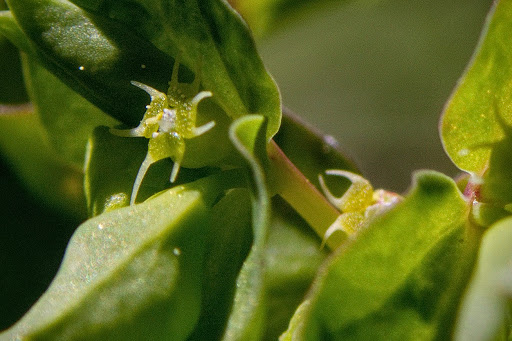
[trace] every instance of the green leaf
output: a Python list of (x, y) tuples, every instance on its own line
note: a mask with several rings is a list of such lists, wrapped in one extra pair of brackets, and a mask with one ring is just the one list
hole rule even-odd
[(476, 268), (460, 308), (455, 335), (455, 340), (508, 340), (510, 329), (510, 319), (509, 310), (512, 297), (512, 278), (511, 274), (512, 252), (510, 245), (512, 238), (512, 218), (507, 218), (500, 221), (488, 229), (483, 236), (477, 262)]
[[(31, 99), (34, 104), (41, 123), (46, 130), (45, 136), (58, 153), (60, 158), (81, 169), (83, 165), (86, 142), (93, 128), (99, 124), (112, 125), (118, 122), (108, 116), (70, 89), (42, 67), (34, 58), (25, 56), (24, 63), (25, 78)], [(0, 31), (13, 42), (17, 43), (19, 48), (29, 52), (28, 54), (37, 56), (34, 46), (30, 43), (14, 20), (10, 12), (4, 12), (0, 17)]]
[(129, 84), (132, 79), (166, 92), (174, 60), (178, 54), (181, 60), (201, 78), (204, 88), (213, 92), (214, 98), (231, 118), (235, 118), (252, 112), (267, 116), (269, 120), (267, 138), (273, 136), (278, 131), (280, 120), (280, 100), (277, 87), (264, 68), (247, 28), (234, 11), (221, 1), (189, 1), (182, 3), (151, 1), (129, 1), (117, 2), (95, 1), (76, 1), (83, 9), (67, 1), (45, 0), (16, 0), (8, 1), (10, 8), (23, 30), (37, 46), (38, 54), (44, 58), (47, 67), (72, 88), (111, 115), (131, 126), (137, 125), (142, 116), (146, 100), (143, 93)]
[(512, 31), (512, 4), (508, 1), (496, 1), (490, 13), (478, 48), (465, 74), (461, 80), (446, 107), (443, 115), (440, 129), (445, 149), (453, 161), (460, 169), (481, 175), (488, 164), (492, 148), (491, 144), (502, 139), (504, 135), (503, 128), (500, 124), (500, 118), (510, 124), (512, 120), (509, 108), (509, 104), (512, 99), (510, 88), (512, 75), (512, 47), (509, 43), (510, 32)]
[(285, 330), (298, 305), (302, 302), (320, 266), (327, 256), (328, 252), (326, 248), (320, 249), (320, 239), (303, 219), (282, 199), (275, 196), (272, 200), (272, 218), (270, 223), (268, 240), (265, 250), (265, 262), (266, 266), (265, 273), (266, 306), (267, 314), (265, 328), (264, 340), (277, 340), (278, 336)]
[(480, 189), (480, 196), (479, 201), (490, 202), (502, 207), (507, 204), (512, 203), (512, 168), (510, 167), (512, 160), (512, 128), (502, 123), (501, 127), (505, 135), (499, 142), (495, 142), (492, 146), (492, 149), (488, 163), (488, 168), (483, 177), (483, 182)]
[(251, 203), (247, 189), (233, 189), (213, 207), (210, 221), (211, 227), (207, 239), (206, 259), (203, 269), (203, 299), (200, 319), (192, 335), (188, 340), (219, 340), (226, 326), (236, 288), (236, 279), (250, 249), (252, 240), (251, 217)]
[[(121, 137), (111, 134), (108, 127), (99, 126), (95, 129), (89, 141), (85, 167), (85, 192), (90, 216), (95, 216), (105, 211), (125, 206), (129, 204), (133, 186), (139, 169), (147, 152), (147, 140), (143, 138), (129, 138)], [(172, 167), (172, 161), (167, 158), (156, 163), (149, 168), (139, 192), (137, 201), (141, 202), (158, 192), (170, 187), (169, 177)], [(175, 185), (190, 182), (219, 171), (213, 168), (188, 169), (183, 167)], [(233, 181), (232, 186), (236, 187), (237, 183)]]
[(230, 131), (231, 140), (242, 156), (246, 159), (251, 175), (249, 180), (251, 189), (253, 242), (249, 255), (243, 265), (237, 280), (234, 302), (224, 335), (222, 340), (259, 340), (264, 331), (265, 305), (265, 270), (264, 266), (265, 254), (265, 247), (268, 236), (268, 226), (270, 222), (270, 201), (265, 183), (264, 168), (267, 162), (266, 157), (266, 119), (259, 115), (249, 115), (238, 119), (232, 124)]
[(343, 245), (323, 270), (310, 297), (299, 310), (283, 340), (360, 339), (445, 339), (449, 338), (461, 292), (470, 274), (479, 236), (472, 226), (466, 226), (468, 206), (452, 180), (438, 173), (424, 171), (416, 174), (414, 187), (405, 200), (391, 211), (379, 218), (355, 239)]
[(32, 58), (24, 58), (25, 70), (30, 96), (42, 124), (46, 130), (48, 138), (62, 159), (69, 161), (79, 168), (83, 167), (86, 145), (90, 135), (95, 127), (101, 125), (114, 126), (118, 122), (84, 99), (65, 85)]
[(17, 36), (12, 42), (22, 44), (21, 48), (35, 58), (71, 88), (110, 115), (129, 125), (137, 125), (142, 117), (147, 103), (146, 94), (130, 84), (133, 79), (166, 90), (173, 62), (171, 58), (156, 48), (149, 42), (118, 22), (104, 17), (87, 12), (67, 1), (47, 0), (43, 1), (27, 0), (7, 1), (18, 24), (31, 41), (29, 45)]
[(91, 219), (78, 228), (71, 240), (59, 272), (48, 290), (20, 322), (2, 335), (1, 340), (15, 337), (31, 339), (88, 340), (168, 339), (172, 335), (173, 340), (184, 340), (191, 332), (199, 315), (201, 291), (201, 272), (209, 215), (200, 190), (179, 186), (141, 204), (116, 210)]
[(238, 14), (224, 1), (215, 0), (201, 1), (196, 0), (178, 1), (144, 0), (104, 1), (72, 0), (76, 4), (101, 15), (106, 15), (125, 24), (129, 27), (134, 27), (137, 32), (149, 40), (158, 48), (170, 56), (179, 56), (188, 67), (201, 77), (204, 88), (213, 92), (214, 98), (231, 118), (236, 118), (246, 114), (261, 114), (268, 118), (267, 138), (272, 137), (279, 128), (281, 111), (279, 93), (274, 82), (265, 69), (259, 56), (249, 30)]

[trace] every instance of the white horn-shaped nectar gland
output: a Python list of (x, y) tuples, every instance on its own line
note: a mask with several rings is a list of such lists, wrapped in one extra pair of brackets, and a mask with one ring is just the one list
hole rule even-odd
[(359, 175), (343, 170), (327, 170), (325, 174), (330, 175), (343, 176), (352, 182), (351, 186), (346, 191), (341, 197), (335, 197), (328, 188), (322, 175), (319, 175), (319, 182), (324, 194), (329, 201), (342, 212), (354, 212), (363, 210), (372, 203), (373, 189), (369, 181)]
[(140, 167), (135, 180), (132, 191), (130, 201), (130, 205), (134, 205), (141, 185), (147, 171), (152, 163), (154, 163), (149, 153), (148, 153)]

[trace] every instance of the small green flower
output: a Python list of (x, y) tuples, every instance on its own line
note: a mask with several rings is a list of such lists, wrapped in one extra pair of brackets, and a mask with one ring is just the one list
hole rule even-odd
[(210, 91), (199, 91), (200, 79), (197, 75), (192, 83), (178, 83), (178, 76), (179, 62), (176, 58), (167, 95), (147, 85), (134, 81), (130, 82), (134, 85), (147, 92), (151, 97), (151, 101), (139, 125), (132, 129), (126, 130), (110, 129), (113, 134), (125, 137), (144, 137), (149, 139), (148, 152), (138, 172), (132, 191), (130, 205), (134, 204), (142, 181), (147, 171), (152, 164), (162, 159), (170, 158), (175, 162), (170, 177), (171, 183), (176, 180), (185, 152), (185, 140), (200, 136), (215, 126), (214, 120), (199, 127), (196, 127), (197, 108), (201, 100), (213, 96)]
[(369, 181), (361, 176), (344, 170), (328, 170), (325, 174), (345, 177), (353, 183), (341, 197), (336, 197), (329, 191), (321, 174), (319, 177), (319, 181), (325, 196), (333, 205), (339, 209), (342, 213), (336, 220), (327, 230), (323, 238), (323, 245), (333, 233), (340, 230), (345, 232), (350, 236), (354, 235), (376, 217), (387, 211), (401, 201), (402, 197), (398, 194), (380, 189), (374, 190)]

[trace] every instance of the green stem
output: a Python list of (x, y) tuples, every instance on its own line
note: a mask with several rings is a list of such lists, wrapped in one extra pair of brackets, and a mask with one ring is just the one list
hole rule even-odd
[[(300, 171), (286, 156), (273, 140), (268, 146), (268, 155), (270, 160), (271, 176), (271, 183), (273, 186), (273, 192), (280, 195), (284, 199), (293, 207), (322, 239), (328, 229), (341, 213), (332, 205), (328, 201), (320, 192)], [(329, 238), (326, 243), (332, 250), (340, 244), (340, 238)]]

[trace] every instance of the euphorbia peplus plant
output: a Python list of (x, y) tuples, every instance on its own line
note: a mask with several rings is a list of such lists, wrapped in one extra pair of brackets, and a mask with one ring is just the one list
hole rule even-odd
[[(216, 340), (433, 339), (506, 339), (510, 332), (509, 308), (512, 296), (512, 208), (512, 120), (510, 112), (512, 69), (512, 2), (495, 2), (477, 53), (446, 108), (441, 123), (442, 142), (455, 164), (470, 175), (457, 182), (435, 171), (415, 172), (413, 185), (405, 197), (373, 187), (347, 159), (308, 126), (282, 110), (277, 86), (264, 68), (246, 25), (235, 11), (223, 1), (122, 0), (9, 0), (0, 14), (0, 32), (22, 52), (25, 83), (33, 106), (4, 106), (0, 124), (2, 149), (30, 188), (46, 202), (81, 219), (81, 191), (77, 181), (83, 179), (88, 218), (74, 231), (58, 273), (48, 289), (19, 322), (0, 334), (0, 339), (189, 340)], [(49, 146), (40, 137), (41, 130), (48, 139)], [(40, 186), (45, 181), (54, 188)], [(43, 146), (36, 152), (27, 149)]]

